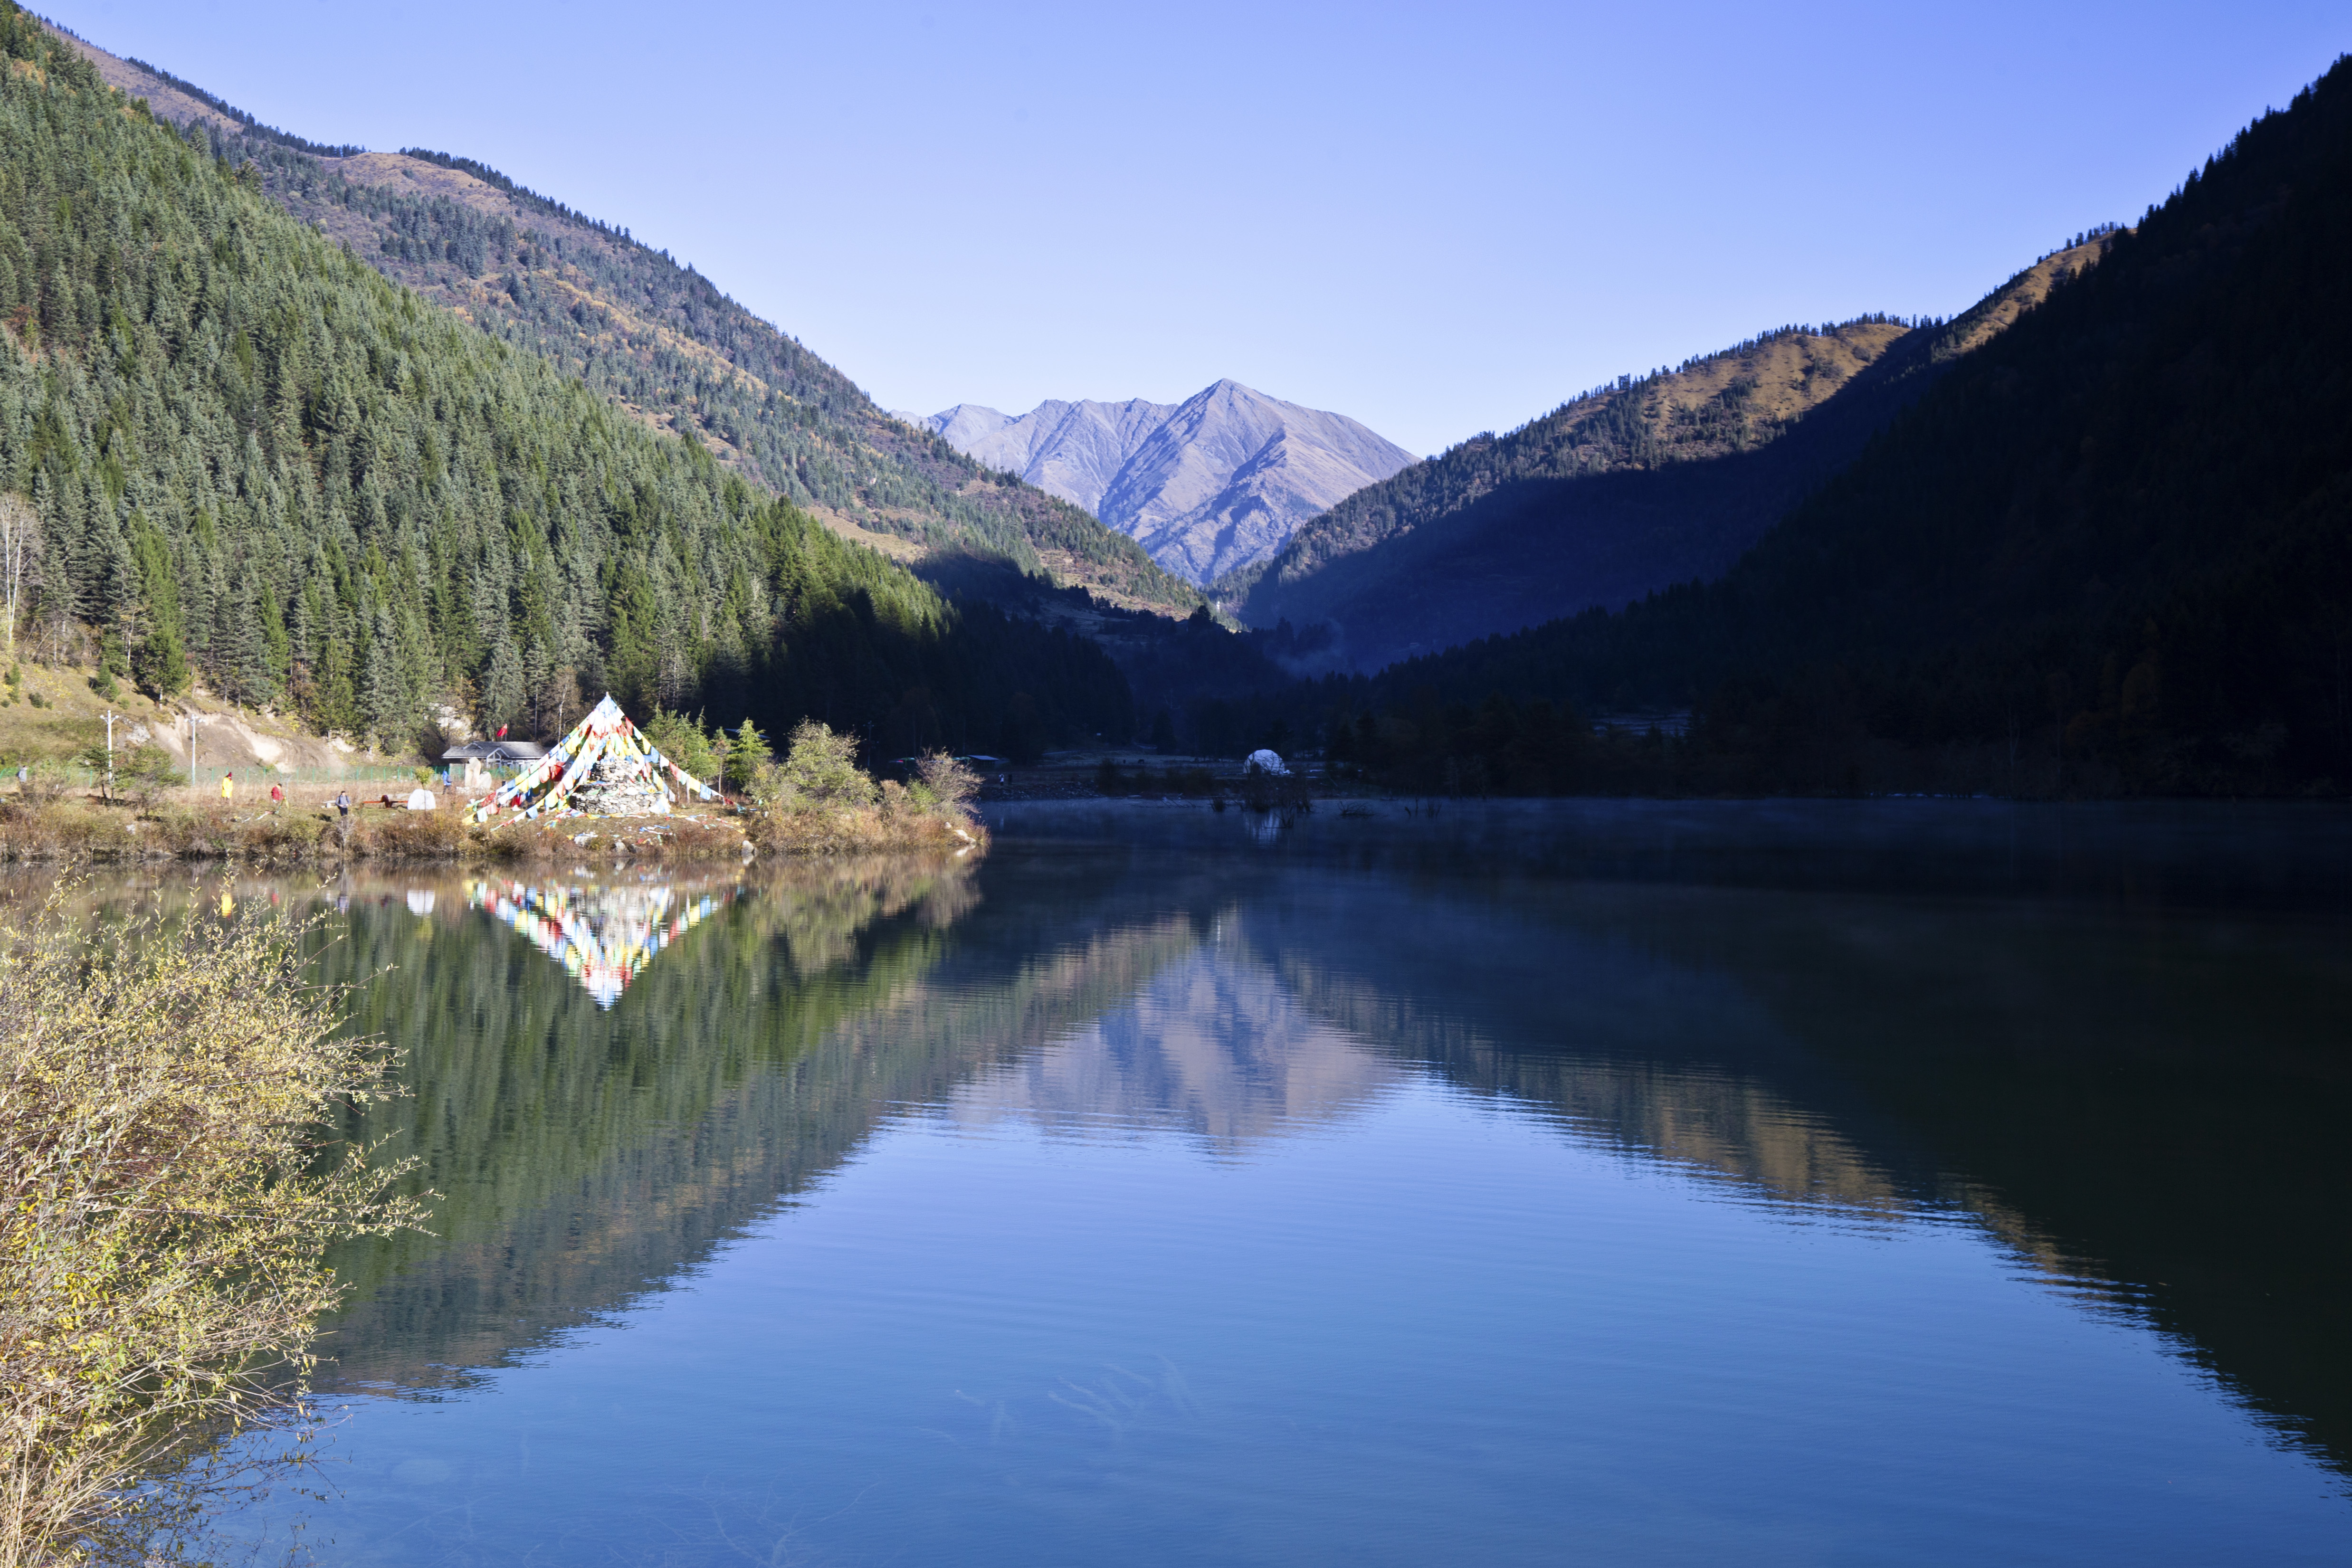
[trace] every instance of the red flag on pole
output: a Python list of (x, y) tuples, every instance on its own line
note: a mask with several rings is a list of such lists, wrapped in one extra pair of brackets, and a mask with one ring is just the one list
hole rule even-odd
[(502, 725), (497, 730), (495, 738), (502, 740), (508, 736), (508, 726)]

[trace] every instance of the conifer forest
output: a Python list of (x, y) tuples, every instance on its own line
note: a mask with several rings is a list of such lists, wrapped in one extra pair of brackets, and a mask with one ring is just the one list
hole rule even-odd
[(803, 713), (871, 732), (882, 748), (1020, 744), (1034, 735), (1129, 725), (1124, 682), (1096, 647), (980, 607), (959, 609), (878, 554), (841, 541), (793, 502), (726, 470), (699, 442), (659, 435), (619, 412), (591, 381), (430, 305), (284, 212), (263, 190), (264, 171), (126, 102), (23, 11), (0, 16), (0, 470), (44, 521), (38, 574), (20, 618), (53, 646), (92, 636), (106, 672), (163, 696), (198, 678), (232, 701), (298, 711), (310, 725), (404, 747), (441, 706), (542, 730), (606, 687), (632, 705), (694, 709), (782, 729)]

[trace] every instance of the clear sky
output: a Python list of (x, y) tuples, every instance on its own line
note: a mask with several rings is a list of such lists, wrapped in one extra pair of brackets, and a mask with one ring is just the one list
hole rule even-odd
[(272, 123), (320, 141), (457, 152), (674, 254), (839, 366), (886, 406), (926, 413), (968, 400), (1021, 413), (1048, 396), (1176, 400), (1224, 375), (1288, 400), (1349, 413), (1418, 453), (1522, 422), (1610, 376), (1674, 362), (1785, 322), (1956, 310), (2084, 226), (2134, 219), (2250, 118), (2284, 101), (2352, 43), (2352, 5), (2284, 0), (2228, 4), (1554, 4), (1346, 5), (705, 4), (693, 6), (287, 0), (47, 0), (47, 13), (100, 46), (160, 65)]

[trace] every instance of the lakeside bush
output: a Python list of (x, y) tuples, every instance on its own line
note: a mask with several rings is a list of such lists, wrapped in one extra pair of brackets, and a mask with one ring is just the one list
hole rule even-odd
[(816, 720), (804, 720), (795, 728), (785, 760), (759, 768), (745, 790), (753, 803), (751, 838), (759, 848), (787, 853), (843, 852), (893, 852), (984, 849), (988, 838), (971, 805), (980, 785), (977, 774), (950, 755), (936, 752), (920, 760), (913, 782), (877, 781), (856, 766), (855, 737), (837, 734)]
[(480, 831), (480, 853), (486, 858), (503, 861), (578, 860), (583, 853), (600, 858), (614, 856), (662, 862), (741, 861), (749, 847), (746, 833), (734, 818), (673, 815), (648, 819), (562, 819), (506, 823)]
[(53, 896), (26, 925), (0, 923), (0, 1565), (143, 1561), (155, 1536), (189, 1521), (195, 1501), (236, 1473), (223, 1448), (230, 1437), (300, 1423), (315, 1320), (339, 1298), (321, 1250), (331, 1241), (415, 1224), (418, 1201), (392, 1196), (402, 1168), (330, 1159), (338, 1109), (383, 1096), (388, 1063), (374, 1045), (338, 1035), (340, 995), (302, 982), (301, 945), (310, 926), (256, 911), (231, 921), (118, 921), (93, 935)]

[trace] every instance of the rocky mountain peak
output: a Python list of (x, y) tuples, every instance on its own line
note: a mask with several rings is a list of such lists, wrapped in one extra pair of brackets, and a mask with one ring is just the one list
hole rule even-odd
[(1017, 417), (976, 404), (961, 404), (920, 421), (959, 450), (1094, 512), (1104, 523), (1136, 538), (1167, 570), (1197, 583), (1267, 558), (1303, 523), (1355, 491), (1387, 477), (1413, 461), (1413, 456), (1351, 418), (1277, 400), (1226, 377), (1175, 405), (1147, 402), (1049, 401)]

